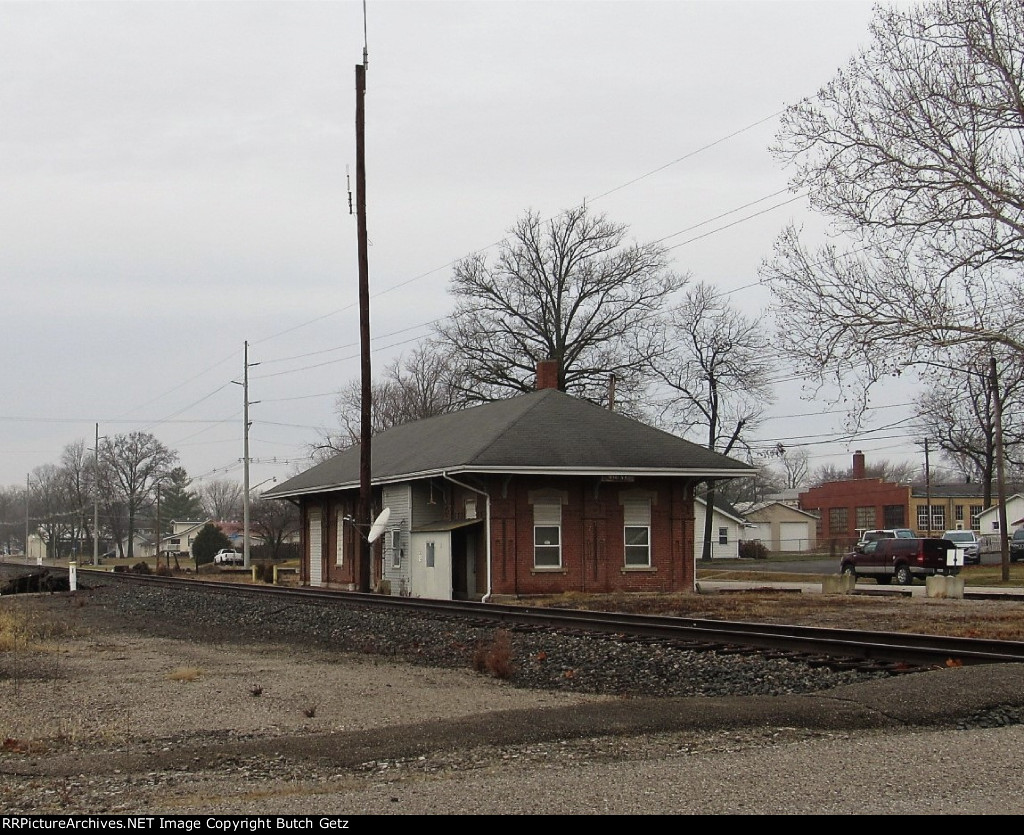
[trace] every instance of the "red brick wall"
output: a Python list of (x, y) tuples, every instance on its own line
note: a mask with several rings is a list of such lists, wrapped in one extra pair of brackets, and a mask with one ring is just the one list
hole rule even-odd
[[(835, 549), (844, 549), (855, 543), (857, 536), (857, 507), (875, 507), (875, 524), (869, 527), (885, 528), (884, 507), (888, 505), (899, 505), (904, 508), (905, 526), (909, 527), (910, 487), (873, 478), (829, 482), (799, 494), (799, 509), (821, 516), (821, 527), (819, 544)], [(847, 522), (844, 530), (832, 530), (830, 525), (831, 509), (841, 507), (847, 509)]]
[[(694, 584), (694, 542), (693, 481), (686, 479), (638, 479), (633, 482), (601, 482), (596, 476), (556, 478), (535, 476), (517, 476), (476, 481), (490, 494), (491, 594), (524, 596), (568, 592), (596, 593), (620, 590), (635, 592), (693, 591)], [(357, 581), (358, 538), (353, 526), (345, 525), (345, 564), (336, 567), (337, 516), (353, 513), (354, 492), (313, 496), (303, 501), (303, 560), (301, 575), (303, 582), (309, 582), (307, 511), (311, 506), (323, 509), (323, 583), (336, 587), (352, 587)], [(555, 571), (534, 568), (534, 517), (531, 495), (538, 491), (557, 491), (563, 497), (561, 527), (561, 567)], [(651, 567), (626, 569), (624, 561), (624, 520), (621, 496), (627, 490), (651, 496)], [(480, 525), (477, 552), (477, 594), (485, 594), (487, 577), (485, 525)], [(449, 510), (463, 507), (468, 491), (454, 487)], [(380, 549), (374, 549), (374, 581), (379, 577)], [(483, 506), (477, 512), (484, 517)]]
[[(515, 477), (507, 484), (505, 497), (495, 498), (492, 489), (492, 594), (525, 596), (566, 592), (655, 591), (692, 591), (694, 575), (693, 552), (693, 485), (682, 479), (639, 479), (634, 482), (598, 482), (596, 477), (569, 479)], [(561, 491), (564, 496), (561, 525), (561, 568), (553, 570), (536, 569), (533, 563), (533, 506), (530, 493), (544, 489)], [(651, 510), (651, 568), (625, 569), (624, 558), (622, 491), (650, 491), (653, 495)]]

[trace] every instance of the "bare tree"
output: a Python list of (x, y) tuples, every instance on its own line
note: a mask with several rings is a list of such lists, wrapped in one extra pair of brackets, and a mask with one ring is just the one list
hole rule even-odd
[(922, 4), (877, 6), (870, 45), (816, 95), (787, 110), (773, 151), (795, 169), (791, 187), (809, 191), (812, 207), (831, 219), (837, 231), (857, 234), (857, 248), (843, 253), (831, 245), (811, 252), (792, 227), (778, 240), (775, 257), (765, 269), (784, 328), (785, 346), (812, 371), (863, 391), (883, 374), (899, 374), (909, 364), (935, 359), (935, 351), (962, 344), (1005, 345), (1018, 353), (1024, 349), (1024, 323), (1017, 312), (1024, 285), (1019, 265), (1024, 258), (1024, 71), (1024, 4), (999, 0), (934, 0)]
[[(903, 461), (894, 461), (887, 459), (877, 459), (866, 463), (864, 470), (864, 477), (880, 479), (887, 482), (899, 484), (914, 484), (925, 477), (920, 466), (913, 462)], [(854, 478), (854, 472), (852, 467), (843, 468), (830, 464), (819, 466), (810, 477), (810, 486), (818, 486), (830, 482), (850, 480)]]
[(81, 554), (88, 550), (85, 543), (92, 538), (92, 522), (93, 488), (95, 477), (92, 453), (84, 440), (79, 440), (65, 446), (62, 452), (60, 465), (65, 481), (65, 490), (70, 506), (75, 509), (74, 528), (71, 533), (76, 554)]
[(300, 531), (301, 519), (297, 506), (286, 500), (267, 499), (260, 497), (250, 503), (250, 519), (254, 530), (262, 539), (272, 559), (278, 558), (283, 546), (296, 534)]
[(810, 457), (806, 449), (794, 449), (788, 448), (780, 442), (765, 456), (768, 458), (778, 460), (782, 470), (783, 489), (793, 489), (803, 486), (807, 483), (810, 473), (809, 461)]
[(66, 472), (59, 465), (47, 464), (34, 468), (27, 487), (30, 492), (32, 513), (29, 519), (31, 530), (39, 533), (44, 543), (45, 555), (51, 558), (66, 556), (72, 550), (76, 523), (80, 516), (80, 509), (74, 506)]
[(597, 402), (607, 402), (609, 375), (614, 375), (623, 396), (635, 392), (657, 349), (656, 319), (671, 294), (684, 285), (685, 279), (668, 270), (668, 253), (659, 243), (640, 244), (627, 240), (627, 227), (578, 207), (547, 221), (529, 211), (511, 228), (492, 265), (483, 254), (472, 254), (456, 265), (450, 288), (457, 301), (453, 315), (437, 327), (438, 338), (464, 363), (463, 396), (470, 401), (491, 400), (534, 389), (537, 361), (551, 359), (558, 362), (558, 388)]
[[(916, 401), (917, 425), (924, 436), (934, 441), (945, 457), (966, 479), (976, 479), (984, 485), (984, 507), (992, 506), (992, 488), (996, 467), (996, 402), (989, 371), (990, 361), (985, 352), (962, 349), (952, 357), (956, 368), (929, 369), (925, 378), (934, 385)], [(1024, 420), (1022, 416), (1024, 389), (1024, 366), (1008, 361), (1001, 364), (1005, 370), (1000, 381), (999, 394), (1001, 408), (1003, 447), (1011, 464), (1024, 465), (1020, 453), (1024, 452)]]
[[(371, 429), (374, 435), (398, 425), (450, 412), (464, 406), (460, 366), (444, 347), (432, 341), (427, 341), (407, 355), (395, 358), (385, 368), (381, 380), (372, 385)], [(322, 460), (359, 443), (361, 427), (361, 380), (350, 380), (338, 395), (336, 409), (341, 429), (340, 433), (323, 431), (311, 450), (313, 459)]]
[(126, 517), (127, 558), (133, 557), (136, 521), (141, 511), (150, 505), (155, 485), (167, 476), (177, 459), (177, 453), (170, 450), (149, 433), (137, 432), (115, 435), (101, 448), (101, 478), (105, 476), (110, 495), (124, 506)]
[(242, 514), (243, 504), (243, 488), (239, 483), (227, 480), (213, 480), (202, 485), (198, 490), (203, 512), (209, 518), (218, 521), (239, 519)]
[[(710, 284), (698, 283), (687, 290), (681, 303), (669, 312), (665, 321), (664, 344), (651, 368), (662, 393), (656, 398), (662, 410), (662, 423), (686, 435), (699, 437), (708, 449), (728, 454), (738, 445), (744, 446), (745, 434), (755, 428), (763, 412), (772, 400), (770, 374), (774, 368), (768, 337), (760, 323), (734, 310)], [(715, 495), (715, 482), (709, 481), (707, 491), (703, 559), (711, 560), (712, 511)]]
[(13, 553), (17, 544), (24, 539), (25, 514), (25, 487), (9, 486), (0, 489), (0, 553), (6, 554)]
[(748, 463), (756, 467), (756, 473), (753, 477), (745, 478), (729, 479), (715, 486), (715, 499), (721, 499), (733, 505), (748, 503), (753, 504), (763, 501), (765, 497), (785, 489), (785, 483), (783, 477), (776, 468), (757, 461), (753, 456), (748, 456)]

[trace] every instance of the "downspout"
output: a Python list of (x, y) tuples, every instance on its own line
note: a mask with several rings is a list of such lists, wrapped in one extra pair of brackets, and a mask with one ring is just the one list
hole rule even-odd
[(442, 471), (442, 477), (454, 484), (484, 497), (486, 501), (485, 510), (485, 528), (486, 544), (485, 548), (486, 558), (486, 572), (487, 574), (486, 591), (480, 602), (486, 603), (491, 596), (491, 521), (490, 498), (487, 492), (458, 481), (447, 474), (447, 472)]

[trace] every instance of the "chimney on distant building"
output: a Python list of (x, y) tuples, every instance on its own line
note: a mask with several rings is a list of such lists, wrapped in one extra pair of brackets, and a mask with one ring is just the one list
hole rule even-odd
[(559, 366), (557, 360), (551, 359), (537, 361), (536, 374), (536, 390), (553, 388), (558, 389), (558, 372)]
[(865, 457), (862, 451), (857, 450), (853, 455), (853, 465), (852, 469), (853, 473), (853, 479), (861, 479), (865, 478)]

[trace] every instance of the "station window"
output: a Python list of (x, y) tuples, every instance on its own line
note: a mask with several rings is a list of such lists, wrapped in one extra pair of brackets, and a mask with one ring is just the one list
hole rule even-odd
[(623, 501), (624, 529), (624, 561), (626, 566), (637, 567), (647, 567), (651, 565), (650, 531), (651, 515), (651, 500), (646, 499), (627, 499)]
[(535, 503), (533, 508), (534, 520), (534, 566), (540, 568), (561, 568), (561, 503)]

